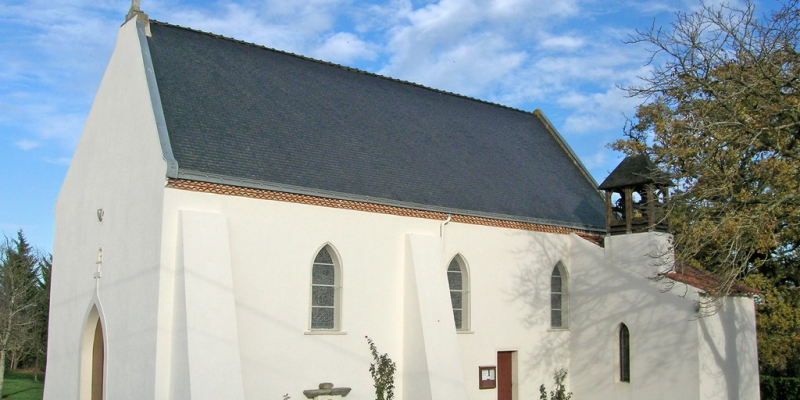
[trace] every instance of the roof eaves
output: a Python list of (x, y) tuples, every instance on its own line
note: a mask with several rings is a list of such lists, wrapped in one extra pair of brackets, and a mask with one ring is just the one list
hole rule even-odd
[(309, 188), (292, 185), (246, 179), (181, 169), (175, 178), (237, 186), (255, 189), (262, 189), (297, 194), (321, 197), (342, 200), (357, 201), (382, 205), (406, 208), (427, 211), (446, 213), (508, 221), (554, 226), (572, 229), (597, 232), (605, 232), (604, 227), (562, 222), (554, 220), (509, 215), (428, 205), (375, 197)]
[(169, 178), (177, 178), (179, 169), (177, 161), (174, 156), (171, 145), (159, 91), (146, 34), (146, 23), (142, 21), (136, 20), (136, 26), (144, 64), (145, 74), (149, 92), (160, 144), (162, 149), (162, 155), (167, 164), (166, 176)]

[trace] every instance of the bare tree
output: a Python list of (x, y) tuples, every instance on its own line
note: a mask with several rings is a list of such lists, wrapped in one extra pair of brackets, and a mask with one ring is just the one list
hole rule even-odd
[(30, 346), (32, 335), (39, 320), (39, 311), (37, 307), (38, 287), (40, 281), (37, 276), (37, 266), (40, 260), (36, 252), (28, 243), (20, 230), (15, 240), (6, 239), (0, 246), (0, 393), (2, 393), (4, 374), (8, 356), (14, 352)]

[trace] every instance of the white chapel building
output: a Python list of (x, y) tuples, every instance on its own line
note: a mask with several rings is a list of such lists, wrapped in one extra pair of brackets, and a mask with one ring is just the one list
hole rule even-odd
[[(716, 314), (702, 318), (697, 306), (708, 294), (708, 275), (688, 269), (654, 277), (669, 269), (669, 237), (657, 209), (671, 182), (655, 173), (647, 157), (630, 157), (599, 187), (541, 111), (527, 112), (187, 28), (152, 21), (135, 6), (122, 27), (57, 202), (45, 399), (116, 400), (234, 400), (375, 399), (366, 335), (397, 364), (395, 398), (406, 400), (538, 400), (541, 383), (553, 390), (553, 372), (563, 367), (574, 399), (613, 399), (750, 400), (759, 398), (754, 301), (746, 289), (727, 297)], [(333, 383), (334, 391), (318, 390), (322, 382)]]

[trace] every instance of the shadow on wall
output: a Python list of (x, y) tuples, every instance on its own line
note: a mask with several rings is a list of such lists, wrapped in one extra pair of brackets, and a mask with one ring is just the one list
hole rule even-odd
[[(527, 328), (542, 332), (544, 338), (526, 349), (522, 371), (527, 371), (528, 376), (520, 376), (520, 381), (533, 380), (537, 389), (540, 382), (552, 386), (552, 371), (542, 371), (543, 367), (557, 369), (562, 366), (568, 368), (568, 384), (578, 397), (607, 392), (661, 389), (675, 388), (697, 395), (698, 379), (698, 340), (692, 288), (679, 284), (664, 292), (669, 285), (651, 280), (659, 269), (658, 260), (653, 260), (651, 275), (605, 261), (603, 248), (574, 237), (571, 242), (549, 240), (547, 235), (530, 232), (520, 232), (513, 235), (525, 235), (524, 245), (517, 250), (518, 263), (507, 301), (522, 308), (522, 323)], [(561, 260), (568, 274), (568, 333), (550, 329), (550, 281), (552, 269)], [(618, 328), (624, 322), (630, 331), (632, 385), (618, 384)], [(725, 331), (728, 346), (735, 346), (735, 327)], [(522, 399), (539, 393), (520, 393)], [(737, 324), (746, 322), (746, 318), (739, 318)], [(735, 350), (728, 350), (728, 354), (735, 354)], [(726, 363), (732, 360), (719, 360)]]
[[(736, 307), (737, 299), (726, 301), (719, 307), (716, 315), (709, 316), (700, 321), (700, 333), (707, 346), (708, 355), (714, 359), (711, 367), (704, 368), (699, 372), (708, 379), (721, 378), (728, 400), (747, 400), (749, 394), (740, 392), (740, 388), (758, 387), (758, 372), (741, 375), (737, 372), (748, 369), (747, 361), (757, 359), (757, 351), (754, 343), (748, 343), (746, 336), (739, 333), (754, 330), (753, 321), (748, 315), (745, 307)], [(712, 370), (713, 366), (717, 366), (718, 370)], [(717, 345), (723, 342), (722, 349)]]
[[(553, 372), (562, 367), (569, 369), (569, 330), (551, 331), (551, 276), (553, 268), (561, 261), (569, 277), (562, 277), (564, 283), (569, 284), (570, 265), (568, 261), (569, 245), (562, 237), (554, 237), (553, 235), (527, 231), (518, 231), (510, 234), (511, 241), (524, 243), (519, 248), (514, 250), (515, 268), (511, 276), (511, 283), (505, 294), (505, 299), (510, 305), (519, 308), (520, 323), (527, 329), (535, 331), (543, 339), (530, 343), (525, 349), (521, 348), (519, 382), (531, 383), (532, 393), (519, 393), (520, 398), (539, 398), (538, 388), (541, 383), (551, 387)], [(569, 310), (567, 310), (565, 325), (569, 324)]]

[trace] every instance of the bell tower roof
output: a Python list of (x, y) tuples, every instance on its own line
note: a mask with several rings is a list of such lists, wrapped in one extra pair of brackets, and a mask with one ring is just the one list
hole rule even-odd
[(658, 169), (646, 154), (642, 153), (625, 158), (598, 188), (605, 191), (606, 219), (606, 231), (608, 235), (626, 234), (659, 231), (666, 232), (668, 228), (666, 219), (665, 206), (669, 193), (668, 187), (675, 185), (668, 177), (667, 174)]
[(649, 184), (653, 184), (664, 187), (674, 186), (674, 184), (663, 171), (659, 170), (646, 154), (640, 154), (632, 156), (627, 156), (597, 188), (601, 190), (607, 190), (628, 187), (634, 187)]

